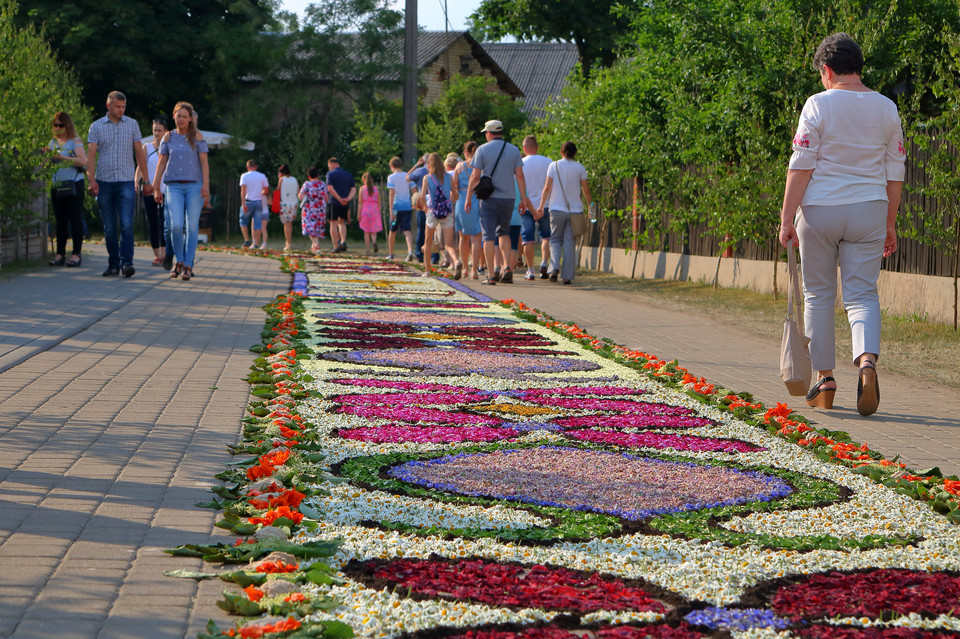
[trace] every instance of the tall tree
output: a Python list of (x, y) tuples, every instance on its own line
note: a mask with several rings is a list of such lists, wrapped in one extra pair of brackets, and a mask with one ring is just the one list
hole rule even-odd
[(472, 29), (483, 38), (497, 40), (505, 36), (513, 36), (520, 40), (534, 40), (571, 42), (577, 45), (583, 77), (589, 78), (595, 65), (607, 67), (614, 62), (618, 48), (630, 30), (630, 9), (640, 3), (633, 0), (555, 0), (551, 3), (540, 0), (483, 0), (477, 11), (471, 15)]
[(45, 153), (42, 149), (50, 141), (52, 116), (58, 109), (69, 112), (79, 128), (89, 123), (89, 116), (81, 107), (76, 79), (57, 61), (49, 46), (33, 26), (18, 27), (13, 19), (18, 10), (15, 0), (0, 0), (0, 225), (5, 230), (18, 230), (33, 214), (27, 207), (29, 201), (36, 193), (38, 181), (53, 174), (53, 165), (44, 161)]
[(227, 104), (227, 98), (236, 90), (238, 77), (256, 70), (263, 57), (258, 35), (273, 19), (276, 0), (176, 0), (165, 2), (145, 0), (22, 0), (18, 16), (20, 27), (28, 23), (41, 28), (60, 58), (74, 69), (81, 83), (83, 102), (100, 110), (110, 90), (120, 90), (128, 94), (128, 114), (141, 119), (170, 110), (177, 100), (190, 100), (205, 119), (219, 116)]

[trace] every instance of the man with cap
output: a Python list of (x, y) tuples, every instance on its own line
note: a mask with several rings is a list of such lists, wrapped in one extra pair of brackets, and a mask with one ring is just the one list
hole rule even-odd
[[(497, 280), (491, 268), (494, 263), (494, 250), (497, 242), (504, 257), (511, 255), (510, 227), (517, 187), (524, 207), (530, 210), (534, 208), (528, 197), (524, 178), (521, 152), (517, 147), (503, 140), (503, 124), (498, 120), (489, 120), (481, 131), (486, 134), (487, 143), (479, 147), (472, 160), (473, 170), (469, 180), (464, 209), (469, 213), (473, 192), (483, 174), (489, 175), (494, 185), (494, 191), (490, 197), (480, 202), (480, 219), (484, 252), (488, 269), (488, 278), (482, 283), (490, 285), (496, 284)], [(508, 263), (499, 280), (504, 283), (512, 283), (513, 275)]]

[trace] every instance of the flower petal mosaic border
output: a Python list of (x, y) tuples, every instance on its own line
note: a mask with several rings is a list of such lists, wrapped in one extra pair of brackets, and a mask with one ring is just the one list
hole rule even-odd
[(601, 340), (510, 300), (501, 304), (441, 278), (424, 278), (395, 264), (332, 257), (282, 259), (293, 278), (292, 293), (273, 303), (250, 379), (254, 394), (236, 464), (220, 475), (226, 483), (210, 506), (225, 510), (221, 526), (241, 536), (234, 546), (183, 547), (172, 551), (245, 566), (215, 575), (246, 588), (226, 595), (223, 608), (248, 618), (225, 632), (211, 625), (207, 636), (513, 639), (675, 637), (960, 637), (960, 542), (956, 479), (913, 473), (836, 433), (821, 432), (782, 405), (767, 410), (747, 394), (720, 389), (671, 362)]

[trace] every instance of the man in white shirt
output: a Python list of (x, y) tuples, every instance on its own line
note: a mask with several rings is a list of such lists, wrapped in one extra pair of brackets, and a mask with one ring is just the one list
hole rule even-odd
[[(263, 198), (269, 189), (269, 183), (267, 177), (257, 170), (258, 166), (255, 160), (251, 159), (246, 162), (247, 172), (241, 175), (240, 180), (241, 197), (240, 226), (244, 240), (243, 248), (257, 248), (260, 241), (262, 225), (266, 223), (262, 216), (263, 204)], [(249, 227), (251, 220), (253, 224), (253, 240), (251, 244)], [(265, 240), (260, 248), (267, 249)]]
[(522, 147), (524, 155), (522, 168), (526, 184), (527, 195), (534, 208), (521, 212), (521, 235), (525, 260), (528, 267), (526, 279), (531, 280), (536, 278), (532, 267), (534, 256), (534, 247), (538, 231), (541, 241), (540, 279), (547, 279), (550, 253), (550, 219), (549, 208), (545, 206), (541, 217), (537, 217), (544, 184), (546, 180), (547, 170), (551, 162), (549, 158), (539, 154), (538, 142), (535, 136), (529, 135), (523, 139)]

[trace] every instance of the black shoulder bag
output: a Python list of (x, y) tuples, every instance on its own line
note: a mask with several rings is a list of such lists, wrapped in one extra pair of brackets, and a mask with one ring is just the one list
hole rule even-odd
[[(495, 189), (492, 179), (490, 175), (484, 175), (480, 177), (477, 185), (474, 190), (474, 193), (479, 200), (486, 200), (494, 193)], [(493, 168), (490, 173), (494, 173), (498, 165), (503, 152), (507, 143), (504, 140), (501, 149)]]

